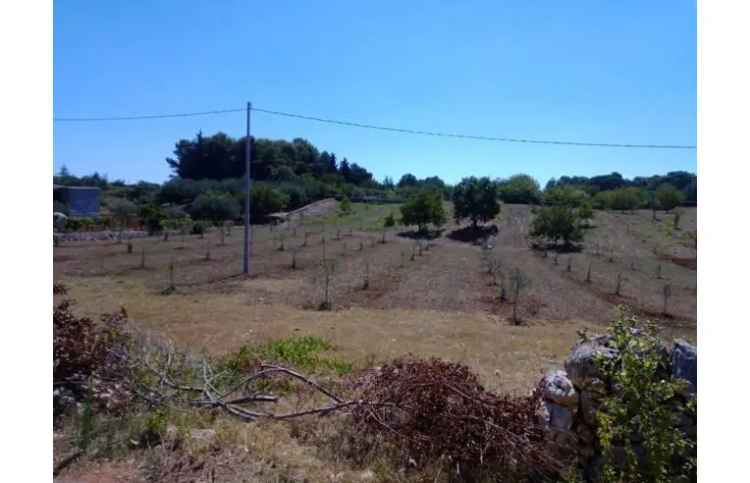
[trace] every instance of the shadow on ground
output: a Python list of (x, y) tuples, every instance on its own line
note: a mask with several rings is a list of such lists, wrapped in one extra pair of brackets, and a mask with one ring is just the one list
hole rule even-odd
[(427, 230), (422, 232), (415, 230), (405, 231), (397, 233), (398, 236), (401, 237), (418, 240), (420, 239), (425, 240), (423, 239), (433, 240), (438, 238), (442, 236), (444, 229), (439, 229), (435, 230)]
[(497, 235), (498, 231), (498, 227), (493, 224), (492, 225), (480, 226), (469, 226), (459, 229), (453, 231), (447, 235), (449, 239), (456, 241), (476, 244), (486, 237)]

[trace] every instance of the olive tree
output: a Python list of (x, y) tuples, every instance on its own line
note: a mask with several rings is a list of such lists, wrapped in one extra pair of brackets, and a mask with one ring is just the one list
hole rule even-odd
[(667, 183), (664, 183), (657, 188), (655, 195), (659, 206), (666, 211), (670, 211), (680, 205), (685, 198), (684, 194), (673, 186)]
[(497, 185), (487, 177), (480, 178), (470, 177), (462, 180), (453, 190), (454, 215), (457, 223), (465, 218), (469, 218), (474, 228), (476, 228), (479, 222), (485, 223), (495, 218), (500, 211), (500, 206), (497, 199), (498, 198)]
[(229, 194), (213, 191), (209, 191), (198, 196), (190, 206), (189, 213), (193, 219), (200, 219), (209, 220), (217, 224), (228, 220), (232, 220), (238, 217), (240, 213), (240, 206), (237, 200)]
[(557, 244), (558, 240), (562, 240), (566, 246), (570, 246), (574, 242), (582, 241), (583, 237), (583, 232), (580, 227), (579, 218), (575, 210), (566, 206), (552, 206), (542, 208), (534, 219), (531, 226), (530, 235), (534, 237), (540, 237)]
[(109, 209), (115, 222), (116, 222), (119, 228), (118, 243), (120, 242), (122, 233), (132, 218), (136, 216), (138, 210), (136, 205), (132, 202), (126, 199), (114, 199), (109, 202)]
[(429, 224), (440, 226), (445, 223), (445, 215), (442, 202), (442, 198), (439, 192), (425, 189), (418, 192), (409, 199), (405, 204), (400, 207), (403, 225), (417, 225), (419, 233), (425, 233)]

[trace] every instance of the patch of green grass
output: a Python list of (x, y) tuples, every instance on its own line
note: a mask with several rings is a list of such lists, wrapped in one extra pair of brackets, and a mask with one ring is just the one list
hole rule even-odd
[(351, 227), (356, 230), (373, 231), (378, 231), (382, 230), (385, 219), (389, 214), (393, 214), (397, 221), (400, 219), (400, 204), (396, 203), (383, 204), (363, 203), (352, 203), (350, 212), (343, 214), (337, 210), (325, 216), (319, 217), (309, 217), (304, 220), (304, 224), (311, 227), (318, 226), (324, 227), (329, 232), (337, 226), (343, 227)]
[(324, 339), (314, 336), (292, 336), (287, 338), (274, 340), (267, 343), (255, 346), (244, 346), (226, 361), (226, 366), (231, 369), (241, 370), (250, 366), (257, 360), (270, 360), (289, 364), (299, 369), (311, 372), (332, 371), (339, 375), (350, 373), (352, 369), (352, 363), (337, 358), (324, 356), (320, 354), (333, 349), (332, 344)]

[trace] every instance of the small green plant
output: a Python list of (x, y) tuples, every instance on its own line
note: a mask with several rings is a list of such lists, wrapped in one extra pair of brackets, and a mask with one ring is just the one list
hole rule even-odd
[(384, 227), (388, 228), (392, 227), (396, 225), (396, 221), (393, 213), (389, 213), (385, 218), (383, 223)]
[(78, 424), (79, 429), (76, 441), (78, 448), (84, 451), (89, 447), (95, 437), (96, 425), (96, 417), (90, 400), (85, 400), (82, 404)]
[(352, 210), (351, 202), (347, 196), (344, 196), (339, 204), (339, 214), (340, 216), (344, 216), (350, 214)]
[(202, 240), (206, 232), (208, 232), (210, 225), (208, 221), (198, 220), (193, 223), (190, 230), (190, 234), (195, 235), (199, 235)]
[(334, 346), (325, 339), (315, 336), (292, 336), (285, 338), (271, 341), (262, 345), (252, 346), (244, 346), (236, 353), (228, 357), (225, 363), (226, 368), (233, 371), (239, 371), (245, 367), (250, 367), (257, 360), (264, 360), (288, 363), (299, 369), (312, 372), (331, 371), (341, 375), (351, 372), (352, 364), (337, 358), (323, 356), (322, 353), (333, 350)]
[[(614, 358), (599, 356), (595, 360), (605, 378), (616, 391), (613, 395), (604, 399), (596, 415), (597, 425), (596, 436), (604, 458), (602, 480), (606, 482), (645, 482), (664, 483), (678, 481), (695, 481), (695, 458), (692, 453), (695, 443), (679, 428), (682, 416), (695, 417), (696, 407), (695, 398), (691, 397), (686, 404), (680, 402), (677, 396), (684, 393), (686, 381), (671, 378), (666, 371), (668, 355), (661, 348), (654, 325), (647, 322), (642, 323), (634, 317), (621, 315), (612, 327), (610, 346), (617, 350), (618, 356)], [(616, 458), (615, 448), (620, 448), (625, 458)], [(641, 454), (635, 453), (635, 441), (644, 450)]]
[(140, 443), (144, 446), (153, 446), (158, 444), (162, 439), (165, 432), (166, 434), (168, 417), (167, 410), (163, 408), (158, 408), (148, 414), (144, 422), (143, 430), (140, 436)]

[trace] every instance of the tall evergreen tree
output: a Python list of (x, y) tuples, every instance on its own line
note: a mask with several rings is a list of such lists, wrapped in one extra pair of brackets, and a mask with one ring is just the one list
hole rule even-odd
[(340, 173), (341, 174), (345, 181), (349, 182), (353, 181), (351, 179), (352, 171), (351, 173), (351, 168), (347, 159), (348, 158), (344, 158), (340, 164), (339, 174)]
[(331, 153), (327, 167), (327, 172), (330, 173), (336, 173), (337, 171), (337, 162), (335, 153)]

